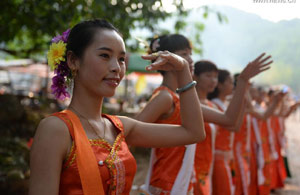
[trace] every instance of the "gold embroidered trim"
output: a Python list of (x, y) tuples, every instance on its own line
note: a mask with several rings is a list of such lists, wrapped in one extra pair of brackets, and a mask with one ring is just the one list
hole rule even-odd
[[(116, 137), (116, 139), (112, 147), (110, 144), (110, 143), (103, 139), (89, 139), (90, 144), (93, 146), (98, 146), (102, 148), (106, 149), (111, 152), (110, 153), (108, 159), (111, 155), (112, 157), (115, 150), (115, 154), (118, 151), (121, 145), (121, 144), (118, 145), (120, 146), (116, 148), (116, 144), (118, 143), (121, 138), (123, 138), (122, 133), (118, 133), (120, 134)], [(72, 142), (72, 146), (70, 152), (68, 154), (65, 162), (68, 162), (69, 158), (73, 157), (72, 158), (69, 163), (65, 166), (64, 170), (70, 167), (74, 162), (76, 157), (76, 153), (74, 152), (75, 148), (75, 146), (74, 142)], [(104, 142), (104, 144), (102, 143), (96, 143), (99, 142)], [(75, 155), (71, 156), (73, 152), (75, 153), (73, 154)], [(115, 158), (114, 159), (115, 161)]]

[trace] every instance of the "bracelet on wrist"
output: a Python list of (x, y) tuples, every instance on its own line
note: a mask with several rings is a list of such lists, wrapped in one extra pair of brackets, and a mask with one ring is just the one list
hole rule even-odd
[(178, 88), (176, 89), (176, 93), (178, 93), (178, 94), (182, 93), (195, 86), (197, 83), (196, 81), (193, 81), (187, 84), (183, 87), (182, 88)]

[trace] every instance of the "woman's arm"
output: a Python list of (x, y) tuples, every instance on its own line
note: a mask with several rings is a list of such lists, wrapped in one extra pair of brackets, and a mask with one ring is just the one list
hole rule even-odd
[(262, 120), (266, 120), (272, 115), (273, 115), (276, 109), (278, 104), (282, 99), (282, 98), (284, 95), (283, 93), (279, 93), (275, 95), (272, 102), (271, 103), (267, 108), (265, 111), (261, 112), (258, 111), (254, 108), (250, 109), (250, 114), (257, 118)]
[(264, 57), (264, 53), (248, 64), (243, 70), (240, 75), (238, 79), (237, 85), (233, 96), (227, 109), (224, 113), (218, 112), (214, 109), (209, 108), (206, 106), (202, 106), (203, 111), (203, 115), (205, 122), (210, 122), (215, 123), (222, 126), (229, 127), (234, 127), (235, 130), (240, 128), (237, 127), (241, 125), (238, 120), (243, 118), (244, 110), (244, 96), (249, 84), (248, 84), (250, 79), (262, 72), (269, 69), (272, 62), (268, 60), (272, 57), (270, 56)]
[(66, 125), (62, 121), (56, 117), (49, 117), (42, 120), (39, 125), (37, 129), (31, 149), (30, 160), (30, 168), (31, 172), (30, 177), (29, 191), (29, 195), (50, 195), (59, 194), (59, 187), (61, 170), (63, 161), (67, 154), (69, 147), (71, 143), (71, 138)]
[[(180, 93), (180, 110), (182, 125), (149, 124), (124, 117), (121, 117), (125, 129), (126, 141), (131, 145), (147, 147), (167, 147), (190, 144), (198, 142), (205, 139), (204, 124), (199, 100), (195, 88), (193, 87), (184, 92)], [(152, 70), (160, 69), (161, 70), (177, 70), (177, 78), (178, 86), (182, 87), (191, 82), (192, 82), (192, 77), (187, 62), (182, 58), (169, 52), (162, 52), (157, 60), (150, 66)], [(155, 59), (152, 55), (144, 57), (150, 60)]]
[[(237, 121), (232, 121), (229, 117), (225, 112), (222, 112), (215, 108), (212, 108), (206, 105), (201, 104), (201, 109), (202, 107), (204, 121), (207, 122), (214, 123), (218, 125), (222, 126), (230, 131), (237, 132), (235, 131), (239, 131), (240, 127), (241, 127), (244, 115), (245, 114), (244, 103), (243, 103), (241, 111), (241, 114), (238, 115), (238, 119), (235, 120)], [(234, 124), (232, 123), (235, 122)]]
[(297, 110), (298, 106), (300, 106), (300, 102), (297, 102), (295, 103), (291, 106), (290, 107), (288, 111), (282, 115), (282, 116), (286, 118), (290, 116), (290, 114)]

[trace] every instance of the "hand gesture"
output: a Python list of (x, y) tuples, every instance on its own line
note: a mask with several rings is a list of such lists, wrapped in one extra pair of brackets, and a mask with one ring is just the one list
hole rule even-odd
[(251, 62), (244, 68), (239, 77), (240, 78), (244, 79), (246, 81), (250, 81), (248, 80), (255, 76), (264, 71), (268, 70), (270, 67), (269, 65), (274, 61), (269, 61), (271, 57), (272, 56), (268, 56), (264, 57), (265, 55), (265, 53), (263, 53), (253, 61)]
[(147, 55), (143, 55), (142, 58), (146, 60), (152, 60), (150, 61), (156, 60), (145, 68), (147, 69), (145, 70), (156, 70), (171, 71), (175, 70), (177, 71), (184, 70), (182, 69), (186, 66), (188, 66), (188, 62), (186, 60), (179, 56), (173, 53), (166, 51), (159, 51), (158, 53), (154, 53)]

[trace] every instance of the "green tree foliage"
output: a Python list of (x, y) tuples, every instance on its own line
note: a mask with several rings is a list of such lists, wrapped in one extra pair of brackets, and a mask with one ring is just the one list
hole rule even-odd
[[(146, 28), (151, 30), (155, 29), (157, 22), (170, 16), (172, 14), (165, 11), (162, 6), (162, 0), (1, 0), (0, 3), (0, 50), (1, 50), (18, 57), (31, 57), (31, 55), (44, 52), (47, 48), (49, 42), (52, 37), (64, 31), (80, 21), (93, 18), (103, 18), (107, 19), (120, 29), (123, 35), (125, 40), (129, 38), (129, 34), (130, 30), (140, 27)], [(174, 0), (174, 4), (177, 8), (179, 15), (187, 15), (182, 5), (182, 0)]]

